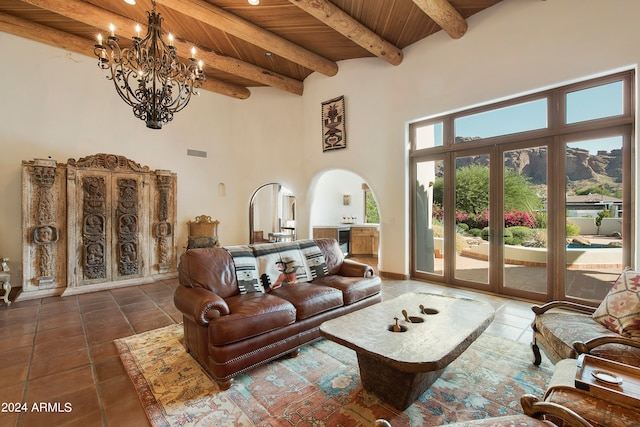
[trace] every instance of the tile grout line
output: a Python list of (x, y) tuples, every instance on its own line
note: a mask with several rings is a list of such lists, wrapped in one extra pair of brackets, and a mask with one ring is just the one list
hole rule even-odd
[[(103, 427), (108, 427), (108, 420), (103, 398), (99, 384), (97, 371), (93, 355), (91, 351), (91, 346), (89, 342), (88, 335), (85, 323), (85, 314), (91, 311), (83, 311), (81, 305), (80, 298), (77, 298), (79, 314), (80, 314), (82, 327), (91, 367), (93, 379), (99, 406)], [(117, 303), (110, 291), (108, 293), (117, 305)]]
[[(31, 345), (31, 350), (27, 370), (23, 392), (21, 402), (25, 403), (29, 387), (30, 382), (29, 378), (34, 357), (35, 349), (35, 344), (38, 332), (38, 328), (40, 320), (42, 304), (42, 297), (39, 300), (36, 318), (34, 328), (34, 333)], [(22, 424), (22, 419), (24, 412), (20, 412), (17, 419), (16, 423), (16, 427), (20, 427)]]

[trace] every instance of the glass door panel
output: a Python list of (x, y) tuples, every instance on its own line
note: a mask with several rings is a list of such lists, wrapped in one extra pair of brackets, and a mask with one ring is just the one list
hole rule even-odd
[(444, 164), (442, 160), (420, 162), (416, 163), (416, 191), (414, 216), (415, 220), (415, 243), (414, 258), (416, 272), (433, 274), (442, 276), (444, 271), (444, 230), (443, 223)]
[(503, 153), (504, 168), (503, 173), (503, 214), (504, 218), (503, 243), (503, 286), (518, 293), (529, 292), (545, 295), (547, 291), (547, 213), (546, 209), (548, 156), (546, 146), (541, 146), (507, 151)]
[(604, 138), (585, 140), (568, 143), (565, 147), (566, 181), (565, 202), (566, 238), (567, 244), (565, 248), (566, 276), (565, 294), (569, 297), (584, 300), (600, 301), (607, 293), (624, 267), (622, 231), (623, 180), (622, 135)]
[(455, 279), (482, 284), (489, 284), (489, 258), (490, 253), (489, 226), (489, 154), (484, 154), (461, 157), (455, 159), (455, 250)]

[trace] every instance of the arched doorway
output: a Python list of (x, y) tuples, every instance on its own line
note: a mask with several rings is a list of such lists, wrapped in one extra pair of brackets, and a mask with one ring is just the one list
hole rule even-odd
[(333, 237), (338, 240), (345, 254), (350, 257), (366, 260), (370, 265), (378, 265), (380, 226), (380, 215), (373, 191), (362, 177), (351, 171), (340, 169), (334, 169), (323, 172), (316, 178), (310, 212), (310, 224), (313, 238), (326, 237)]
[(250, 243), (262, 243), (296, 239), (295, 228), (296, 202), (295, 195), (286, 187), (278, 183), (267, 183), (255, 190), (250, 200), (249, 216), (250, 230)]

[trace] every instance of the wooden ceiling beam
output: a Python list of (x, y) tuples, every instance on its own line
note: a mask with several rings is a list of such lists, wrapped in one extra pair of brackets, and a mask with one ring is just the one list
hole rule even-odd
[[(90, 40), (42, 25), (0, 12), (0, 31), (4, 32), (28, 39), (36, 41), (79, 54), (97, 59), (93, 54), (91, 47), (96, 41)], [(239, 99), (245, 99), (250, 96), (250, 92), (248, 88), (241, 86), (227, 83), (213, 79), (208, 79), (202, 84), (202, 89)]]
[(219, 7), (202, 0), (157, 0), (158, 3), (177, 11), (255, 45), (311, 70), (319, 72), (327, 76), (337, 75), (338, 67), (336, 63), (274, 34)]
[(387, 41), (360, 23), (348, 14), (330, 2), (325, 0), (289, 0), (290, 2), (359, 45), (373, 54), (393, 65), (398, 65), (402, 62), (403, 56), (402, 50)]
[[(77, 0), (20, 0), (26, 3), (42, 8), (105, 31), (110, 23), (114, 24), (117, 34), (122, 37), (131, 38), (135, 27), (138, 23), (128, 18), (113, 13), (85, 2)], [(210, 67), (266, 85), (278, 88), (299, 95), (303, 94), (303, 82), (245, 62), (235, 58), (220, 54), (204, 48), (200, 47), (197, 54), (199, 59), (202, 59), (206, 67)], [(175, 39), (174, 44), (179, 51), (188, 53), (194, 44), (180, 39)], [(121, 32), (126, 29), (131, 29), (127, 35)], [(146, 25), (141, 25), (142, 31), (146, 33)]]
[(419, 7), (452, 38), (457, 39), (461, 38), (466, 32), (468, 28), (468, 25), (466, 21), (454, 7), (446, 0), (412, 0)]

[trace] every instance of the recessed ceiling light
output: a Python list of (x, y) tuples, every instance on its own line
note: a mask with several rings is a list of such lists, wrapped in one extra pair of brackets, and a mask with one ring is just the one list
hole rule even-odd
[(258, 0), (248, 0), (248, 3), (252, 5), (258, 5), (260, 1)]
[(124, 0), (127, 4), (134, 5), (136, 4), (136, 0)]

